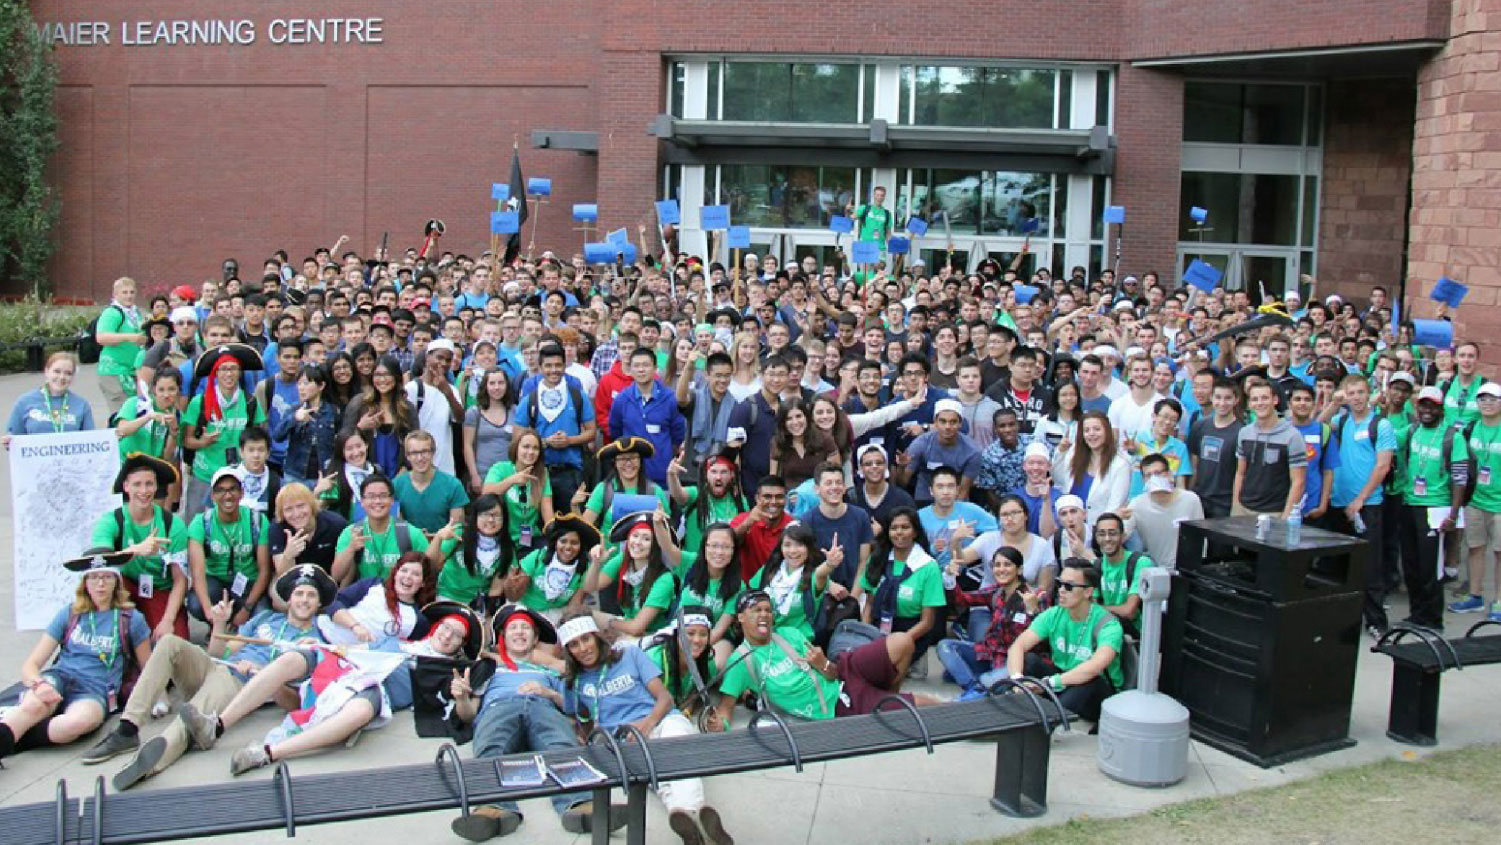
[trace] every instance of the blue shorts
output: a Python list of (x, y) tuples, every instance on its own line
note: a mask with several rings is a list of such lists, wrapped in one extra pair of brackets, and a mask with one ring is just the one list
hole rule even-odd
[(110, 691), (108, 687), (95, 681), (78, 676), (57, 667), (53, 667), (40, 674), (63, 698), (56, 711), (61, 714), (73, 701), (90, 700), (97, 702), (106, 717), (110, 712)]

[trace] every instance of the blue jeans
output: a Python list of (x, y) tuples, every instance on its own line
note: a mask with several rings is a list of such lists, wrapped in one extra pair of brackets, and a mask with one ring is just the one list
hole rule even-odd
[(986, 687), (1007, 676), (1007, 671), (1004, 666), (995, 668), (990, 660), (982, 660), (977, 657), (973, 643), (954, 639), (944, 639), (937, 644), (936, 651), (938, 658), (949, 674), (962, 689), (968, 690), (981, 686)]
[[(494, 757), (525, 751), (541, 752), (578, 746), (572, 723), (547, 698), (531, 695), (517, 695), (486, 702), (478, 716), (473, 741), (475, 758)], [(573, 792), (550, 796), (555, 811), (561, 815), (573, 806), (592, 799), (589, 792)], [(498, 805), (505, 810), (518, 811), (518, 805), (512, 801), (503, 801)]]
[(991, 607), (970, 607), (965, 626), (970, 643), (983, 641), (993, 617), (993, 612)]

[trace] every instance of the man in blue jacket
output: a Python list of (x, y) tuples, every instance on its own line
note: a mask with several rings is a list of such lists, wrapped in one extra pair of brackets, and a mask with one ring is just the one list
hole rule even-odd
[(629, 370), (634, 382), (615, 397), (610, 409), (609, 430), (615, 439), (624, 439), (634, 436), (649, 440), (655, 449), (654, 455), (646, 461), (644, 468), (648, 477), (659, 485), (666, 486), (667, 467), (686, 438), (686, 424), (672, 391), (656, 380), (657, 367), (655, 351), (643, 346), (633, 351), (629, 363)]

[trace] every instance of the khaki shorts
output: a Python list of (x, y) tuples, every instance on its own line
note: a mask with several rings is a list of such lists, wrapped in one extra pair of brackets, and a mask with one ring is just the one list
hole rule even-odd
[(1501, 552), (1501, 513), (1494, 513), (1483, 511), (1473, 506), (1466, 506), (1465, 511), (1466, 526), (1464, 530), (1467, 549), (1486, 548), (1493, 552)]

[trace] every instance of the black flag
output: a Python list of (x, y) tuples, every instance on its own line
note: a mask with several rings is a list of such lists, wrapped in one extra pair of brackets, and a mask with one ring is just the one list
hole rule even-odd
[(523, 177), (519, 157), (519, 144), (513, 146), (513, 160), (511, 168), (507, 209), (517, 212), (518, 218), (517, 232), (511, 234), (507, 242), (503, 258), (503, 264), (511, 264), (521, 252), (521, 233), (528, 216), (528, 206), (526, 200), (526, 184)]

